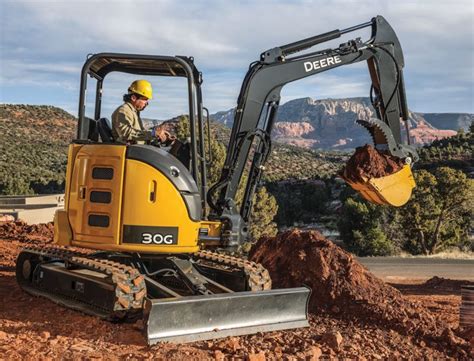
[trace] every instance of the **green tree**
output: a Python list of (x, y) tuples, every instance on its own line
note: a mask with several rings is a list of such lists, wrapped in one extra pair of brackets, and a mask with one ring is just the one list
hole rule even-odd
[(338, 223), (338, 228), (342, 239), (347, 249), (359, 256), (384, 256), (392, 254), (394, 250), (394, 246), (383, 231), (380, 221), (383, 217), (384, 207), (377, 206), (366, 202), (361, 202), (351, 197), (344, 202), (341, 216)]
[[(259, 187), (253, 197), (253, 206), (251, 216), (250, 236), (254, 241), (264, 234), (273, 235), (277, 232), (276, 224), (273, 220), (278, 210), (278, 206), (274, 197), (267, 191), (265, 187)], [(226, 153), (226, 149), (225, 145), (218, 141), (217, 132), (211, 125), (210, 154), (207, 154), (207, 160), (212, 159), (207, 164), (207, 179), (209, 185), (213, 185), (219, 180), (225, 160)], [(179, 140), (186, 141), (190, 135), (190, 131), (189, 120), (187, 116), (181, 116), (176, 127), (176, 135)], [(239, 207), (242, 201), (244, 191), (247, 180), (245, 173), (238, 191), (236, 195), (236, 202)], [(205, 134), (205, 148), (208, 149), (207, 128)]]
[(278, 210), (278, 205), (275, 198), (270, 194), (268, 192), (265, 187), (260, 187), (256, 192), (253, 199), (253, 207), (251, 215), (250, 230), (250, 235), (253, 240), (257, 240), (265, 234), (271, 236), (276, 235), (278, 229), (276, 224), (273, 220)]
[[(210, 154), (207, 158), (211, 160), (207, 165), (207, 177), (209, 185), (215, 184), (220, 178), (226, 155), (226, 147), (222, 143), (218, 141), (216, 135), (216, 131), (211, 129)], [(208, 148), (206, 144), (206, 149)]]
[(64, 191), (63, 184), (66, 170), (67, 148), (75, 133), (75, 127), (77, 122), (74, 117), (58, 108), (44, 106), (16, 105), (0, 104), (0, 192), (4, 194), (23, 194), (60, 192)]
[(330, 189), (327, 185), (315, 184), (314, 180), (308, 180), (306, 181), (286, 181), (267, 183), (267, 188), (272, 195), (274, 195), (279, 206), (278, 212), (276, 216), (276, 220), (279, 225), (291, 226), (301, 222), (308, 223), (313, 222), (319, 217), (328, 212), (327, 204), (330, 199)]
[[(210, 154), (209, 153), (209, 141), (207, 138), (207, 126), (206, 124), (205, 135), (205, 145), (207, 160), (207, 179), (208, 185), (215, 184), (219, 179), (224, 162), (225, 161), (226, 149), (225, 145), (218, 141), (217, 133), (216, 130), (211, 127)], [(187, 142), (190, 138), (190, 126), (189, 117), (184, 115), (179, 117), (176, 127), (176, 138), (182, 142)]]
[(283, 226), (293, 226), (296, 222), (300, 222), (304, 216), (304, 212), (302, 208), (301, 196), (298, 189), (290, 184), (279, 184), (278, 182), (267, 184), (268, 189), (276, 199), (279, 206), (276, 218), (278, 225)]
[(474, 180), (467, 178), (464, 172), (447, 167), (440, 167), (433, 174), (425, 170), (421, 170), (415, 173), (415, 177), (417, 185), (411, 200), (403, 207), (398, 210), (402, 224), (402, 230), (405, 236), (405, 248), (413, 253), (433, 254), (453, 245), (457, 245), (466, 241), (471, 224), (474, 187)]
[(182, 115), (178, 117), (178, 121), (175, 128), (176, 136), (179, 141), (184, 142), (188, 141), (190, 136), (190, 126), (189, 117), (184, 115)]
[(29, 195), (34, 194), (33, 190), (31, 189), (30, 184), (23, 176), (19, 176), (17, 177), (13, 177), (9, 178), (2, 182), (1, 190), (0, 194), (11, 195)]

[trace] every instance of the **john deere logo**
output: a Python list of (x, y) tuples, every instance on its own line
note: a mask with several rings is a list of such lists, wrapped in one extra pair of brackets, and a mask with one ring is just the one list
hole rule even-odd
[(319, 60), (311, 62), (304, 62), (305, 71), (308, 72), (319, 69), (324, 68), (328, 66), (337, 64), (342, 62), (342, 61), (339, 56), (332, 56), (334, 57), (329, 57)]

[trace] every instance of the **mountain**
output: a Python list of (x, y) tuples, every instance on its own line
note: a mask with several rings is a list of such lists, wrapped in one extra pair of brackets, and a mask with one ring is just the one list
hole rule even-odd
[(473, 114), (463, 113), (418, 113), (422, 116), (432, 125), (438, 129), (455, 130), (463, 129), (464, 131), (468, 130), (473, 120)]
[[(64, 180), (67, 162), (68, 145), (76, 135), (77, 120), (74, 116), (59, 108), (51, 106), (43, 106), (0, 104), (0, 194), (57, 193), (64, 192)], [(304, 179), (334, 175), (348, 158), (348, 154), (340, 154), (336, 152), (320, 152), (313, 150), (299, 148), (282, 144), (275, 144), (266, 166), (265, 180), (272, 181), (291, 178), (296, 179)], [(228, 128), (219, 123), (211, 122), (211, 127), (215, 132), (219, 141), (227, 145), (230, 133)], [(164, 121), (172, 132), (179, 117)], [(156, 121), (148, 120), (150, 126)]]
[(67, 161), (67, 149), (70, 142), (75, 136), (77, 122), (76, 118), (62, 109), (50, 106), (12, 105), (0, 104), (0, 194), (52, 193), (62, 191)]
[[(355, 119), (365, 119), (376, 116), (369, 98), (355, 98), (315, 100), (308, 98), (295, 99), (280, 106), (277, 116), (277, 120), (272, 135), (273, 139), (283, 143), (310, 148), (335, 149), (351, 149), (372, 141), (366, 130), (355, 123)], [(444, 114), (434, 113), (423, 113), (409, 112), (410, 135), (414, 143), (420, 145), (429, 143), (435, 140), (455, 135), (460, 128), (467, 130), (474, 119), (474, 114), (448, 113)], [(228, 126), (232, 125), (235, 109), (213, 114), (212, 118)]]

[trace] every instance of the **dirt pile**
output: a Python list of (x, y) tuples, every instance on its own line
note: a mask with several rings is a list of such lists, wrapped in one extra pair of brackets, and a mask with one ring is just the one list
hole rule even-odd
[(52, 222), (45, 224), (39, 224), (29, 225), (23, 221), (17, 220), (18, 221), (4, 223), (0, 223), (0, 238), (8, 240), (17, 240), (23, 243), (49, 243), (53, 241), (54, 231), (54, 226)]
[(403, 168), (404, 162), (402, 159), (380, 152), (371, 145), (364, 145), (366, 146), (356, 148), (355, 152), (348, 161), (345, 166), (341, 171), (340, 174), (343, 178), (353, 182), (363, 182), (368, 178), (380, 178), (395, 173)]
[(387, 284), (373, 275), (350, 254), (323, 237), (318, 231), (289, 230), (274, 237), (262, 237), (252, 249), (249, 258), (253, 261), (258, 262), (268, 269), (272, 278), (274, 287), (279, 288), (307, 285), (313, 290), (309, 306), (312, 313), (329, 312), (347, 320), (356, 319), (363, 322), (374, 324), (406, 334), (432, 338), (439, 338), (447, 326), (444, 322), (436, 319), (420, 304), (406, 300), (398, 290)]
[(430, 287), (433, 289), (444, 291), (450, 291), (461, 290), (461, 287), (465, 285), (473, 285), (473, 283), (469, 281), (461, 280), (452, 280), (440, 277), (434, 276), (425, 282), (424, 284), (426, 287)]

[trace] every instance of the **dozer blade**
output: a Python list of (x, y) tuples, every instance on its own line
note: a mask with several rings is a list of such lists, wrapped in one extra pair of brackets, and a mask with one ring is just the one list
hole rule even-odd
[(149, 345), (167, 341), (179, 343), (241, 335), (309, 326), (307, 318), (307, 307), (311, 290), (305, 287), (281, 289), (251, 292), (251, 291), (201, 296), (194, 296), (170, 299), (147, 299), (145, 304), (146, 334)]
[(345, 180), (353, 189), (357, 191), (367, 200), (373, 203), (384, 205), (389, 205), (398, 207), (407, 203), (411, 196), (413, 188), (416, 186), (412, 172), (409, 165), (404, 165), (400, 171), (384, 177), (367, 179), (365, 182), (353, 182), (345, 178)]

